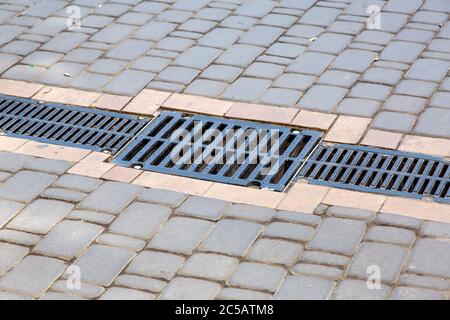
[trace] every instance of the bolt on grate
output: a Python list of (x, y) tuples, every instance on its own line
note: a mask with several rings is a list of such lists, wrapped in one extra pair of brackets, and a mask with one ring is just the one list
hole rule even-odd
[(359, 191), (371, 192), (415, 198), (433, 198), (438, 202), (450, 203), (450, 163), (440, 158), (417, 154), (373, 148), (340, 144), (329, 146), (321, 144), (316, 149), (300, 171), (299, 177), (310, 179), (311, 183)]
[(176, 175), (243, 186), (251, 186), (279, 191), (283, 190), (298, 171), (304, 160), (318, 143), (322, 135), (319, 131), (299, 130), (294, 130), (290, 128), (243, 121), (204, 116), (187, 116), (177, 112), (162, 112), (114, 158), (113, 163), (128, 167), (136, 167), (151, 171)]
[(119, 150), (134, 136), (139, 133), (148, 122), (133, 116), (80, 107), (49, 103), (44, 103), (34, 100), (0, 95), (0, 130), (8, 136), (34, 140), (42, 142), (89, 149), (97, 151), (108, 151), (114, 154)]

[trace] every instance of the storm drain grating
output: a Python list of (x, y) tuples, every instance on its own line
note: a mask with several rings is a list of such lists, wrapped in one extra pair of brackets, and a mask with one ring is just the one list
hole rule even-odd
[(129, 115), (101, 111), (93, 109), (48, 103), (41, 103), (35, 100), (0, 95), (0, 130), (8, 136), (35, 140), (37, 141), (73, 147), (79, 147), (99, 151), (109, 151), (114, 153), (121, 149), (132, 137), (139, 133), (148, 122)]
[(250, 186), (282, 191), (298, 171), (303, 162), (320, 140), (322, 134), (316, 131), (296, 130), (286, 127), (260, 124), (252, 122), (231, 120), (205, 116), (187, 116), (177, 112), (163, 112), (157, 117), (150, 124), (117, 155), (113, 162), (119, 165), (130, 167), (136, 167), (151, 171), (243, 186)]
[(361, 191), (382, 193), (393, 195), (417, 198), (432, 197), (435, 201), (450, 203), (450, 163), (442, 159), (423, 155), (358, 146), (337, 144), (332, 146), (319, 145), (312, 155), (301, 169), (299, 176), (310, 179), (311, 183)]

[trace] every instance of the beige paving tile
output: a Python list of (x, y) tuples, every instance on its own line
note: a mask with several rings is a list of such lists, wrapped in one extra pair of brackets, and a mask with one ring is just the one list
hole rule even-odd
[(328, 192), (330, 188), (321, 186), (313, 185), (305, 183), (295, 183), (292, 187), (288, 192), (286, 196), (278, 206), (277, 209), (281, 210), (294, 211), (308, 213), (313, 213), (316, 208), (322, 201)]
[(355, 191), (332, 188), (331, 189), (323, 201), (324, 205), (325, 204), (336, 206), (341, 206), (374, 211), (379, 211), (379, 210), (385, 201), (387, 197), (383, 195), (368, 193), (357, 192)]
[(165, 101), (170, 97), (171, 93), (169, 92), (158, 91), (156, 90), (144, 89), (122, 110), (126, 112), (147, 115), (151, 115), (160, 108), (164, 101)]
[(328, 130), (337, 117), (336, 115), (310, 111), (306, 110), (300, 110), (300, 112), (296, 115), (291, 124), (297, 126), (308, 128), (313, 128), (323, 130)]
[(123, 96), (107, 94), (102, 94), (92, 105), (93, 107), (103, 109), (109, 110), (118, 111), (122, 110), (125, 106), (132, 98), (127, 96)]
[(233, 104), (233, 102), (191, 95), (174, 93), (167, 101), (163, 103), (163, 107), (168, 109), (179, 110), (194, 113), (199, 113), (222, 116), (230, 109)]
[(97, 178), (99, 178), (114, 167), (114, 164), (104, 162), (111, 156), (100, 152), (93, 152), (87, 156), (78, 163), (73, 166), (72, 168), (68, 170), (68, 173), (75, 174)]
[(118, 166), (114, 166), (112, 169), (105, 173), (102, 177), (103, 179), (116, 181), (129, 183), (130, 182), (134, 180), (142, 171), (130, 168), (122, 167)]
[(430, 202), (413, 199), (402, 198), (398, 197), (388, 197), (388, 198), (381, 209), (381, 213), (387, 213), (403, 215), (426, 220), (430, 220), (443, 222), (450, 223), (450, 205)]
[(4, 136), (0, 136), (0, 150), (3, 151), (14, 151), (16, 150), (27, 142), (27, 140), (9, 137)]
[(82, 149), (66, 147), (54, 145), (31, 141), (29, 141), (16, 150), (16, 152), (33, 156), (51, 159), (69, 161), (73, 162), (77, 162), (81, 160), (88, 155), (92, 151)]
[(206, 192), (204, 196), (233, 202), (237, 203), (254, 205), (275, 208), (285, 196), (285, 193), (250, 188), (237, 186), (218, 183), (214, 183)]
[(448, 139), (433, 138), (417, 136), (408, 135), (405, 136), (398, 149), (404, 151), (429, 154), (434, 155), (446, 157), (450, 157), (450, 140)]
[(193, 195), (201, 195), (205, 193), (212, 184), (211, 182), (183, 177), (175, 176), (152, 172), (144, 172), (136, 178), (132, 183), (148, 187), (162, 189), (166, 189), (176, 191)]
[(17, 96), (19, 97), (30, 98), (40, 90), (43, 88), (43, 85), (12, 80), (0, 79), (0, 92), (1, 94)]
[(378, 130), (370, 129), (362, 140), (362, 144), (369, 146), (382, 147), (380, 148), (396, 149), (400, 142), (403, 136), (402, 134), (383, 131)]
[(347, 116), (340, 116), (336, 121), (325, 137), (325, 140), (328, 141), (342, 143), (358, 143), (358, 142), (364, 134), (372, 119), (366, 118)]
[(85, 106), (90, 106), (100, 97), (101, 93), (92, 92), (66, 88), (50, 87), (43, 87), (38, 93), (33, 96), (34, 99), (40, 100), (60, 103), (67, 104)]
[(230, 109), (226, 114), (227, 117), (234, 118), (267, 122), (283, 124), (290, 124), (299, 110), (292, 108), (287, 108), (270, 106), (254, 104), (244, 103), (233, 103)]

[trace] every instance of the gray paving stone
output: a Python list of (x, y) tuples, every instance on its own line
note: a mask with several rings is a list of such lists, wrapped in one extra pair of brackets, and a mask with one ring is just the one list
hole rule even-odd
[(450, 41), (450, 40), (444, 39), (434, 39), (428, 46), (428, 50), (433, 51), (449, 53), (450, 51), (450, 49), (448, 48)]
[(70, 202), (75, 202), (75, 203), (80, 201), (87, 196), (87, 195), (81, 192), (71, 190), (55, 188), (47, 188), (41, 195), (43, 198), (59, 200)]
[(348, 269), (348, 275), (367, 280), (369, 276), (368, 269), (371, 266), (377, 266), (380, 270), (380, 278), (382, 282), (393, 283), (397, 280), (408, 252), (408, 250), (401, 247), (388, 244), (383, 244), (366, 242), (360, 247)]
[(371, 117), (377, 112), (379, 108), (381, 103), (377, 101), (365, 99), (355, 98), (346, 98), (340, 103), (336, 109), (336, 113), (358, 116), (367, 117)]
[(418, 120), (414, 130), (415, 133), (430, 135), (439, 136), (447, 138), (450, 136), (450, 129), (448, 125), (450, 118), (450, 114), (449, 109), (437, 108), (427, 108), (421, 115)]
[(219, 220), (223, 213), (231, 203), (224, 201), (210, 198), (198, 197), (194, 196), (188, 198), (176, 211), (177, 214), (197, 217), (204, 218), (212, 220)]
[(421, 228), (422, 224), (423, 221), (418, 219), (399, 215), (389, 214), (378, 214), (375, 220), (375, 224), (384, 225), (398, 227), (406, 228), (415, 230), (419, 230)]
[(112, 3), (107, 3), (99, 7), (95, 10), (94, 14), (117, 17), (125, 13), (130, 7), (125, 5)]
[(360, 209), (345, 207), (336, 206), (332, 206), (327, 209), (327, 213), (328, 215), (336, 217), (353, 219), (366, 221), (370, 221), (374, 219), (376, 215), (376, 213), (372, 211)]
[(349, 257), (322, 252), (316, 251), (305, 251), (302, 255), (300, 261), (305, 262), (316, 264), (343, 267), (347, 266), (350, 261)]
[(149, 13), (156, 14), (161, 12), (165, 10), (169, 5), (164, 3), (156, 2), (143, 2), (139, 4), (133, 9), (135, 11)]
[[(124, 69), (127, 66), (128, 62), (109, 59), (100, 59), (96, 61), (96, 62), (89, 66), (89, 70), (93, 72), (104, 74), (113, 75), (118, 73)], [(144, 70), (147, 71), (152, 71), (150, 70)]]
[(275, 26), (279, 27), (286, 28), (290, 27), (297, 19), (295, 16), (291, 16), (284, 14), (276, 14), (272, 13), (265, 16), (265, 17), (261, 19), (260, 24), (265, 25)]
[(343, 271), (340, 269), (335, 267), (319, 265), (315, 264), (309, 264), (301, 263), (294, 266), (291, 271), (294, 274), (301, 274), (313, 276), (317, 276), (326, 279), (335, 280), (339, 280), (343, 275)]
[(285, 88), (290, 89), (303, 90), (301, 91), (308, 89), (313, 83), (315, 79), (315, 77), (313, 76), (300, 74), (284, 73), (279, 77), (278, 77), (274, 83), (273, 82), (273, 86)]
[(4, 79), (5, 78), (17, 80), (27, 81), (31, 81), (37, 77), (41, 74), (47, 70), (45, 68), (27, 65), (15, 65), (3, 74)]
[(103, 51), (99, 50), (80, 48), (79, 48), (72, 51), (64, 57), (64, 61), (76, 62), (81, 63), (92, 63), (100, 57), (103, 53)]
[(170, 280), (181, 267), (185, 260), (183, 257), (171, 254), (158, 252), (154, 251), (144, 251), (139, 254), (130, 264), (126, 271), (129, 273), (136, 274), (144, 276), (149, 277), (161, 278), (166, 280)]
[(450, 13), (450, 9), (445, 2), (437, 0), (431, 0), (424, 4), (424, 5), (422, 8), (422, 9), (427, 10)]
[(79, 256), (103, 230), (102, 227), (87, 223), (71, 221), (64, 221), (59, 224), (36, 245), (33, 250), (36, 253), (68, 260)]
[(105, 293), (101, 296), (99, 300), (152, 300), (156, 299), (156, 295), (149, 293), (137, 290), (118, 287), (112, 287), (108, 289), (107, 289)]
[(46, 1), (41, 1), (34, 4), (28, 9), (26, 14), (30, 16), (33, 16), (43, 18), (50, 16), (52, 14), (65, 6), (65, 3), (61, 2), (62, 1), (50, 0), (44, 0)]
[(374, 52), (365, 51), (361, 50), (347, 49), (342, 52), (335, 60), (332, 65), (333, 68), (339, 69), (347, 71), (358, 72), (362, 72), (367, 69), (372, 62), (373, 62), (376, 55)]
[(391, 131), (408, 132), (411, 130), (416, 120), (416, 116), (403, 113), (383, 111), (376, 116), (372, 122), (371, 127), (374, 128)]
[(0, 228), (1, 228), (19, 212), (23, 209), (24, 205), (18, 202), (8, 200), (4, 200), (0, 199)]
[(308, 45), (308, 50), (334, 54), (337, 54), (343, 50), (351, 41), (352, 37), (348, 35), (337, 34), (331, 33), (322, 33), (317, 40), (313, 42), (309, 47)]
[(407, 268), (409, 272), (441, 277), (449, 277), (450, 271), (450, 243), (444, 240), (424, 239), (419, 239), (416, 243), (409, 260)]
[(288, 266), (292, 266), (298, 259), (302, 251), (302, 246), (290, 242), (278, 240), (264, 239), (259, 239), (254, 245), (250, 251), (250, 252), (245, 258), (254, 261), (269, 264), (280, 264)]
[(293, 60), (288, 58), (280, 57), (269, 55), (260, 55), (256, 60), (256, 61), (261, 62), (273, 64), (283, 65), (284, 66), (288, 66)]
[(171, 212), (169, 208), (157, 205), (140, 203), (133, 203), (124, 211), (123, 211), (110, 227), (111, 231), (116, 233), (143, 239), (149, 239), (156, 233), (162, 223), (163, 224), (167, 219)]
[(223, 97), (230, 100), (235, 100), (248, 102), (252, 102), (258, 99), (269, 87), (271, 83), (271, 80), (256, 79), (252, 78), (242, 77), (237, 80), (223, 93)]
[(77, 63), (67, 62), (58, 62), (50, 67), (47, 71), (42, 74), (36, 79), (37, 81), (45, 84), (58, 85), (63, 86), (72, 81), (74, 77), (78, 76), (86, 67), (86, 65)]
[(221, 95), (221, 93), (229, 86), (225, 83), (211, 80), (199, 79), (194, 81), (185, 89), (184, 93), (195, 95), (210, 97), (217, 97)]
[[(2, 185), (0, 187), (0, 198), (8, 199), (26, 203), (31, 202), (35, 198), (46, 188), (55, 180), (56, 176), (43, 173), (28, 171), (21, 171), (9, 179)], [(33, 181), (33, 184), (30, 184), (29, 181)]]
[(193, 32), (206, 33), (216, 26), (217, 22), (200, 19), (196, 19), (192, 18), (180, 25), (178, 29), (181, 30)]
[(30, 297), (24, 296), (2, 291), (1, 293), (0, 291), (0, 301), (5, 300), (5, 301), (10, 300), (34, 300)]
[(262, 207), (257, 206), (242, 204), (234, 204), (228, 207), (224, 212), (224, 216), (233, 218), (242, 219), (258, 222), (266, 222), (270, 220), (277, 212), (273, 209)]
[(275, 218), (281, 220), (289, 222), (298, 223), (314, 226), (319, 224), (321, 220), (321, 218), (316, 215), (309, 214), (297, 212), (284, 211), (280, 211), (276, 214)]
[(417, 275), (409, 274), (402, 274), (399, 279), (399, 283), (404, 285), (416, 287), (421, 287), (440, 290), (448, 290), (450, 287), (450, 281), (439, 278), (434, 277)]
[(247, 290), (243, 289), (233, 288), (226, 287), (221, 290), (219, 294), (218, 299), (223, 300), (269, 300), (273, 297), (271, 295), (257, 291)]
[(350, 92), (349, 96), (358, 98), (362, 98), (375, 100), (384, 101), (389, 95), (392, 89), (388, 86), (378, 84), (368, 83), (358, 83)]
[(174, 82), (182, 84), (189, 84), (200, 72), (194, 69), (182, 67), (169, 66), (162, 72), (158, 75), (158, 79), (161, 80), (170, 82)]
[(81, 20), (81, 25), (87, 27), (99, 28), (103, 28), (110, 24), (114, 19), (114, 18), (101, 15), (89, 15)]
[(198, 43), (203, 46), (225, 49), (229, 47), (236, 42), (239, 37), (244, 33), (239, 30), (224, 28), (215, 28), (200, 39)]
[(400, 95), (391, 95), (385, 102), (382, 107), (382, 109), (393, 111), (412, 113), (417, 114), (421, 112), (425, 108), (426, 100), (422, 98), (413, 97)]
[(105, 87), (105, 91), (116, 94), (123, 95), (134, 96), (142, 89), (155, 77), (154, 73), (132, 70), (125, 70), (116, 77)]
[(378, 226), (374, 226), (369, 229), (367, 236), (367, 240), (378, 242), (382, 242), (394, 244), (407, 246), (411, 246), (415, 240), (416, 237), (414, 232), (410, 230), (401, 229), (399, 228)]
[(68, 287), (67, 280), (58, 280), (51, 286), (51, 290), (65, 294), (84, 298), (88, 298), (93, 299), (99, 297), (105, 290), (104, 288), (96, 285), (85, 283), (81, 283), (80, 288), (73, 288), (72, 286)]
[(265, 26), (256, 26), (251, 28), (247, 33), (240, 38), (239, 42), (247, 44), (266, 47), (272, 44), (284, 31), (284, 29), (275, 27)]
[(394, 85), (398, 83), (402, 77), (403, 74), (404, 73), (398, 70), (382, 68), (369, 68), (364, 74), (361, 79), (368, 82), (389, 85)]
[(292, 275), (287, 277), (280, 289), (279, 289), (275, 295), (275, 299), (284, 300), (321, 300), (328, 299), (335, 285), (334, 281), (322, 279), (316, 277), (306, 276), (301, 275), (295, 276)]
[(1, 51), (12, 54), (25, 56), (37, 49), (40, 45), (40, 44), (35, 42), (27, 41), (16, 40), (9, 43), (1, 48)]
[(301, 54), (305, 49), (305, 47), (300, 45), (285, 43), (276, 42), (276, 43), (272, 45), (269, 49), (267, 49), (266, 53), (270, 55), (279, 56), (289, 58), (295, 58)]
[(93, 191), (101, 185), (102, 181), (94, 178), (77, 175), (65, 174), (55, 181), (54, 186), (62, 188), (70, 189), (88, 193)]
[(450, 238), (450, 224), (445, 223), (441, 222), (430, 221), (426, 221), (423, 226), (421, 233), (422, 235), (430, 237), (443, 238)]
[(162, 71), (165, 67), (169, 65), (170, 61), (169, 59), (155, 57), (151, 57), (145, 56), (146, 57), (142, 57), (137, 60), (132, 64), (132, 68), (135, 69), (152, 72), (156, 73)]
[(78, 76), (71, 82), (71, 86), (81, 89), (94, 91), (95, 90), (99, 90), (106, 85), (109, 81), (113, 79), (112, 77), (104, 75), (87, 72), (83, 72)]
[(24, 168), (36, 171), (40, 171), (46, 173), (56, 174), (59, 175), (65, 173), (72, 165), (72, 163), (66, 161), (49, 159), (39, 158), (32, 158), (25, 166)]
[(51, 39), (51, 40), (40, 47), (40, 50), (55, 51), (53, 52), (67, 53), (74, 49), (87, 40), (89, 36), (79, 33), (74, 33), (64, 32)]
[(154, 41), (160, 40), (176, 28), (176, 24), (165, 22), (150, 21), (150, 22), (141, 27), (135, 34), (134, 36), (139, 39)]
[(413, 29), (403, 29), (402, 31), (397, 34), (396, 39), (404, 41), (418, 42), (422, 43), (426, 43), (431, 42), (429, 41), (433, 39), (433, 32), (429, 31)]
[(148, 22), (153, 16), (149, 14), (143, 13), (131, 12), (127, 12), (119, 17), (117, 20), (118, 23), (121, 23), (134, 25), (141, 26)]
[(319, 227), (311, 241), (307, 245), (307, 249), (329, 251), (335, 253), (350, 255), (354, 253), (365, 232), (366, 224), (360, 221), (335, 218), (326, 218)]
[(8, 242), (27, 246), (31, 246), (37, 244), (41, 239), (39, 236), (28, 233), (13, 230), (9, 230), (5, 229), (4, 230), (0, 230), (0, 240)]
[(123, 211), (123, 210), (137, 195), (142, 188), (138, 186), (115, 182), (106, 182), (92, 193), (80, 204), (80, 208), (85, 209), (104, 212), (113, 214), (117, 214)]
[(240, 264), (232, 276), (227, 282), (227, 285), (236, 286), (243, 288), (258, 290), (264, 290), (274, 292), (279, 288), (283, 279), (287, 274), (286, 270), (280, 267), (271, 266), (257, 263), (249, 263), (245, 262)]
[(296, 37), (311, 38), (315, 37), (325, 30), (323, 29), (325, 28), (315, 26), (307, 25), (297, 24), (292, 27), (286, 32), (286, 35)]
[(415, 61), (407, 73), (406, 78), (429, 81), (433, 81), (438, 82), (442, 80), (450, 69), (450, 62), (440, 60), (430, 59), (420, 59)]
[(41, 51), (35, 51), (29, 55), (22, 60), (21, 62), (25, 64), (41, 66), (48, 67), (57, 62), (64, 56), (63, 54), (51, 52)]
[(25, 166), (31, 159), (31, 157), (25, 155), (17, 154), (9, 152), (0, 152), (0, 171), (16, 172), (20, 170), (25, 167)]
[(341, 12), (340, 10), (332, 8), (318, 7), (313, 7), (306, 12), (298, 22), (311, 25), (323, 26), (327, 26), (333, 22)]
[(315, 75), (319, 75), (323, 73), (328, 66), (330, 65), (334, 58), (334, 56), (328, 54), (311, 52), (306, 52), (297, 58), (288, 68), (288, 72), (302, 73)]
[(40, 297), (57, 278), (64, 272), (65, 266), (63, 262), (55, 259), (45, 257), (33, 256), (27, 256), (10, 272), (3, 277), (0, 281), (0, 288), (10, 291), (14, 293), (22, 294), (36, 298)]
[(344, 71), (333, 70), (329, 70), (325, 72), (324, 72), (318, 80), (318, 83), (331, 85), (347, 87), (348, 88), (352, 86), (358, 80), (359, 76), (357, 73), (353, 73)]
[(384, 284), (381, 284), (380, 288), (369, 289), (367, 286), (367, 282), (365, 281), (350, 279), (345, 279), (339, 283), (333, 294), (333, 299), (336, 300), (383, 300), (387, 299), (390, 293), (390, 287)]
[[(178, 93), (183, 91), (185, 87), (184, 85), (166, 82), (158, 81), (151, 81), (147, 87), (147, 88), (156, 90), (160, 90), (165, 91), (174, 92)], [(190, 69), (185, 69), (188, 70)]]
[(211, 66), (207, 68), (201, 73), (201, 77), (214, 80), (223, 81), (227, 81), (227, 82), (235, 80), (242, 71), (242, 69), (236, 67), (220, 65), (211, 65)]
[(407, 287), (395, 287), (390, 298), (392, 300), (444, 300), (445, 296), (440, 292), (432, 290), (426, 289)]
[(394, 61), (407, 63), (411, 63), (415, 60), (425, 47), (424, 45), (410, 42), (393, 41), (385, 48), (381, 54), (381, 58), (384, 59)]
[(93, 245), (78, 259), (75, 261), (74, 265), (80, 268), (82, 281), (103, 286), (109, 286), (117, 276), (133, 258), (136, 254), (131, 251), (123, 249), (100, 245)]
[(12, 176), (12, 174), (7, 172), (0, 172), (0, 182), (4, 182), (5, 181)]
[(181, 277), (177, 277), (171, 281), (161, 294), (160, 299), (165, 300), (210, 300), (215, 298), (218, 294), (221, 288), (219, 284), (213, 282), (202, 280), (190, 278)]
[(135, 60), (151, 48), (152, 44), (151, 42), (140, 40), (127, 39), (111, 49), (105, 56), (108, 58), (123, 60)]
[(328, 28), (328, 30), (334, 32), (354, 35), (359, 34), (364, 27), (364, 24), (356, 22), (344, 21), (334, 21)]
[(255, 18), (238, 15), (232, 15), (223, 20), (220, 24), (220, 26), (226, 27), (243, 30), (247, 30), (251, 28), (251, 27), (259, 20)]
[(187, 195), (182, 193), (177, 192), (168, 190), (156, 189), (152, 189), (146, 188), (138, 195), (137, 200), (144, 202), (149, 202), (166, 206), (173, 208), (177, 207), (186, 199)]
[[(122, 40), (126, 38), (133, 32), (137, 30), (136, 26), (132, 26), (123, 24), (113, 23), (100, 30), (99, 32), (92, 36), (90, 40), (95, 41), (114, 44), (118, 43)], [(139, 32), (135, 35), (139, 36)], [(145, 40), (151, 40), (150, 38)]]
[(240, 67), (245, 67), (249, 65), (252, 61), (265, 50), (261, 47), (243, 44), (235, 44), (228, 49), (217, 58), (216, 63), (235, 66)]
[(268, 14), (271, 9), (275, 7), (275, 3), (274, 1), (266, 0), (250, 0), (248, 1), (247, 1), (238, 8), (235, 12), (235, 14), (240, 15), (261, 18)]
[(166, 286), (166, 282), (160, 280), (148, 278), (132, 275), (125, 275), (125, 274), (117, 277), (114, 283), (115, 285), (122, 286), (142, 290), (154, 292), (159, 292)]
[(196, 277), (208, 279), (216, 281), (225, 281), (232, 274), (239, 263), (238, 259), (216, 254), (208, 254), (198, 253), (191, 256), (187, 261), (183, 267), (179, 272), (179, 274), (184, 276), (191, 277)]
[(273, 79), (277, 77), (283, 72), (284, 68), (285, 67), (274, 64), (271, 64), (258, 62), (255, 62), (249, 66), (242, 75), (247, 76), (258, 78), (262, 78)]
[(27, 255), (29, 251), (28, 248), (16, 245), (5, 243), (0, 243), (0, 276), (4, 275), (8, 271), (16, 265), (21, 259)]
[(177, 37), (166, 37), (157, 42), (156, 46), (154, 47), (163, 50), (174, 51), (183, 52), (185, 51), (195, 43), (195, 41), (194, 40)]
[(231, 12), (231, 11), (221, 8), (203, 8), (202, 10), (198, 11), (196, 15), (194, 16), (197, 18), (209, 20), (220, 21), (227, 17)]
[(277, 222), (273, 222), (265, 228), (263, 235), (270, 237), (281, 238), (292, 240), (302, 241), (306, 241), (310, 240), (314, 231), (314, 228), (309, 226), (305, 226), (297, 224)]
[(17, 26), (7, 25), (3, 25), (1, 26), (0, 27), (0, 45), (4, 46), (3, 45), (9, 42), (21, 34), (25, 29), (23, 27)]
[(437, 87), (436, 83), (414, 80), (402, 80), (396, 87), (394, 92), (398, 94), (408, 95), (427, 98), (431, 96)]
[(210, 235), (200, 246), (200, 250), (204, 251), (220, 253), (237, 256), (242, 256), (246, 254), (250, 247), (256, 239), (261, 231), (262, 225), (250, 222), (234, 220), (222, 219), (216, 226)]
[(137, 239), (115, 234), (107, 233), (108, 234), (103, 234), (97, 238), (96, 242), (99, 244), (127, 249), (137, 252), (141, 250), (145, 247), (145, 241)]
[(313, 85), (300, 100), (298, 105), (302, 108), (321, 111), (330, 112), (334, 110), (347, 93), (348, 89), (338, 87), (322, 85)]
[(355, 38), (355, 41), (358, 41), (373, 44), (382, 45), (386, 45), (392, 40), (394, 36), (391, 33), (373, 30), (366, 30), (362, 32)]
[(432, 97), (430, 105), (432, 106), (444, 108), (450, 108), (450, 93), (446, 92), (436, 92)]

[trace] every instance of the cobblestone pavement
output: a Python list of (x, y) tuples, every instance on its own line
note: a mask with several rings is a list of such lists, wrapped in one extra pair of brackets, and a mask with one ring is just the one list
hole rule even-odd
[[(4, 152), (0, 155), (0, 299), (96, 299), (390, 299), (450, 299), (450, 224), (425, 221), (399, 216), (341, 207), (318, 206), (315, 214), (277, 211), (266, 208), (236, 204), (161, 190), (67, 174), (71, 163)], [(369, 289), (366, 280), (370, 274), (381, 278), (380, 287)]]
[[(144, 87), (247, 102), (294, 107), (331, 113), (353, 115), (372, 118), (371, 127), (382, 130), (448, 138), (450, 133), (450, 79), (447, 74), (450, 67), (450, 2), (446, 0), (332, 0), (328, 1), (306, 0), (162, 0), (154, 1), (132, 0), (0, 0), (0, 77), (133, 96)], [(75, 24), (68, 29), (66, 24), (80, 13), (80, 28)], [(371, 11), (381, 8), (379, 19), (367, 21)]]

